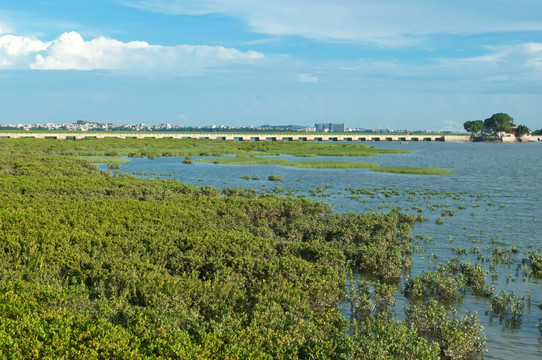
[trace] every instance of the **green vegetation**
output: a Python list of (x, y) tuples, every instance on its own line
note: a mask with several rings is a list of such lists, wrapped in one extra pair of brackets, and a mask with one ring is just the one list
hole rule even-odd
[[(0, 357), (18, 358), (77, 358), (140, 359), (163, 358), (200, 359), (346, 359), (366, 357), (389, 359), (424, 359), (477, 357), (483, 348), (478, 321), (471, 315), (461, 318), (435, 305), (409, 307), (405, 321), (395, 321), (390, 310), (401, 274), (412, 262), (412, 240), (409, 231), (416, 217), (393, 210), (384, 214), (334, 213), (328, 205), (304, 199), (285, 198), (245, 189), (223, 189), (185, 185), (171, 179), (141, 179), (128, 175), (95, 170), (91, 163), (74, 155), (102, 152), (120, 155), (134, 148), (115, 140), (62, 141), (28, 140), (1, 140), (0, 163)], [(370, 311), (357, 311), (352, 320), (342, 317), (338, 304), (350, 300), (361, 307), (371, 301)], [(346, 292), (348, 274), (360, 274), (373, 291)], [(182, 143), (171, 142), (173, 149), (161, 149), (162, 141), (137, 154), (183, 153)]]
[(206, 159), (200, 159), (199, 162), (203, 162), (216, 164), (239, 165), (276, 165), (297, 167), (301, 168), (324, 169), (353, 169), (358, 168), (369, 169), (370, 171), (403, 174), (428, 175), (444, 175), (454, 173), (450, 170), (433, 168), (405, 167), (381, 167), (377, 164), (368, 162), (356, 162), (350, 161), (346, 162), (340, 161), (293, 161), (282, 158), (258, 157), (226, 157)]
[(129, 159), (123, 158), (121, 158), (117, 156), (79, 156), (83, 159), (87, 160), (89, 163), (94, 164), (117, 164), (124, 163), (129, 161)]
[(484, 129), (484, 122), (481, 120), (476, 120), (474, 121), (468, 121), (463, 124), (464, 128), (466, 131), (471, 132), (471, 136), (473, 137)]
[(531, 133), (530, 129), (527, 126), (523, 125), (518, 125), (517, 132), (518, 136), (520, 136), (527, 135)]
[(239, 165), (273, 165), (290, 166), (302, 168), (325, 169), (340, 169), (363, 168), (376, 168), (380, 165), (368, 162), (354, 162), (332, 161), (293, 161), (282, 158), (260, 157), (220, 157), (222, 158), (201, 159), (197, 161), (216, 164)]
[(503, 290), (500, 294), (496, 294), (492, 299), (489, 311), (490, 316), (499, 316), (500, 320), (505, 321), (512, 323), (520, 321), (523, 314), (524, 309), (525, 299), (520, 297), (516, 295), (512, 292), (506, 292)]
[[(319, 169), (342, 169), (365, 168), (374, 171), (422, 175), (427, 174), (436, 175), (452, 173), (451, 171), (442, 169), (398, 167), (381, 167), (377, 164), (368, 162), (334, 161), (293, 161), (281, 158), (263, 156), (289, 155), (299, 157), (333, 156), (338, 157), (358, 157), (373, 156), (381, 154), (407, 154), (411, 152), (403, 150), (377, 149), (371, 146), (363, 144), (333, 143), (301, 142), (239, 142), (203, 139), (122, 139), (112, 138), (102, 139), (89, 138), (75, 142), (50, 139), (45, 139), (47, 146), (47, 153), (62, 155), (72, 155), (87, 159), (92, 163), (106, 163), (110, 164), (129, 161), (118, 156), (135, 157), (147, 157), (151, 159), (164, 156), (185, 156), (183, 163), (188, 164), (193, 164), (192, 156), (215, 156), (232, 155), (236, 157), (225, 157), (206, 159), (200, 159), (196, 161), (218, 164), (255, 165), (277, 165)], [(37, 139), (17, 139), (22, 144), (29, 144)]]
[(477, 356), (483, 352), (484, 346), (484, 340), (481, 340), (482, 327), (476, 314), (469, 314), (461, 318), (457, 318), (455, 311), (447, 311), (444, 306), (438, 305), (437, 301), (431, 300), (430, 303), (413, 306), (407, 310), (406, 314), (407, 318), (406, 322), (413, 328), (418, 329), (418, 333), (430, 341), (433, 341), (440, 344), (441, 350), (441, 357), (447, 359), (470, 359)]
[(401, 174), (422, 175), (444, 175), (453, 174), (452, 170), (445, 169), (431, 168), (409, 167), (395, 167), (387, 166), (385, 167), (381, 167), (371, 168), (371, 171), (377, 172), (381, 172)]
[[(189, 156), (217, 156), (228, 155), (253, 156), (260, 155), (277, 156), (282, 154), (300, 157), (333, 156), (337, 157), (372, 156), (383, 154), (407, 154), (411, 152), (403, 150), (377, 149), (366, 144), (343, 143), (295, 142), (284, 141), (266, 142), (243, 142), (205, 139), (177, 139), (169, 138), (155, 139), (151, 138), (139, 139), (126, 139), (110, 138), (104, 139), (87, 138), (76, 141), (60, 141), (52, 139), (46, 139), (48, 152), (57, 154), (81, 156), (123, 156), (134, 157)], [(24, 143), (32, 144), (35, 139), (16, 139)]]
[(282, 181), (282, 176), (278, 175), (270, 175), (268, 178), (269, 181), (273, 181), (275, 182)]
[(493, 294), (494, 288), (485, 284), (486, 273), (480, 265), (474, 265), (469, 262), (463, 262), (457, 257), (438, 266), (437, 271), (425, 271), (415, 278), (409, 279), (406, 283), (403, 292), (408, 299), (412, 301), (433, 299), (448, 303), (454, 300), (458, 300), (469, 288), (475, 296), (488, 297)]
[[(503, 113), (493, 114), (490, 118), (484, 120), (484, 130), (489, 133), (496, 134), (501, 132), (512, 133), (512, 128), (516, 126), (514, 123), (514, 119), (507, 114)], [(531, 132), (527, 126), (523, 125), (517, 125), (517, 135), (520, 136), (526, 135)], [(478, 127), (478, 124), (472, 126)]]
[(528, 260), (532, 274), (537, 277), (542, 277), (542, 253), (540, 250), (536, 252), (532, 252), (529, 256)]
[(514, 125), (514, 119), (507, 114), (503, 113), (499, 113), (491, 115), (491, 117), (484, 120), (484, 128), (487, 132), (491, 133), (504, 132), (511, 132), (511, 128), (516, 125)]

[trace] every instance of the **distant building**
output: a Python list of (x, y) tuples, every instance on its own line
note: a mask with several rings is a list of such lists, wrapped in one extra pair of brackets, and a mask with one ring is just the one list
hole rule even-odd
[(344, 123), (317, 123), (316, 122), (315, 127), (316, 132), (329, 132), (342, 133), (346, 132), (346, 127)]
[(331, 131), (335, 133), (344, 133), (346, 132), (346, 128), (345, 123), (338, 123), (336, 124), (332, 124), (332, 126)]
[(316, 123), (315, 126), (315, 131), (318, 132), (327, 132), (331, 130), (331, 123)]

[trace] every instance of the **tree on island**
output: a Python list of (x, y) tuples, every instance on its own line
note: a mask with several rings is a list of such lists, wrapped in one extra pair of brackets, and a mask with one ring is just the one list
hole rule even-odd
[(465, 130), (469, 132), (471, 132), (471, 136), (473, 137), (484, 129), (484, 122), (481, 120), (476, 120), (474, 121), (468, 121), (463, 124)]
[(521, 136), (530, 134), (531, 132), (530, 130), (527, 126), (523, 125), (518, 125), (517, 130), (517, 135), (521, 137)]
[(491, 117), (484, 120), (484, 128), (487, 132), (496, 134), (500, 132), (505, 132), (510, 133), (512, 129), (515, 125), (514, 124), (514, 119), (507, 114), (503, 113), (498, 113), (491, 116)]

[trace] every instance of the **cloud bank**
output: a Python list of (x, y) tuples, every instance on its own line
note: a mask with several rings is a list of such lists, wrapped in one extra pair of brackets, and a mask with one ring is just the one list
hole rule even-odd
[(17, 36), (12, 34), (0, 36), (0, 69), (72, 70), (94, 70), (101, 69), (140, 72), (144, 71), (153, 72), (172, 72), (188, 75), (194, 75), (199, 74), (209, 68), (223, 66), (234, 63), (251, 63), (265, 58), (262, 53), (253, 51), (243, 52), (236, 49), (219, 46), (191, 45), (167, 46), (153, 45), (140, 41), (123, 42), (110, 38), (100, 37), (86, 41), (78, 32), (66, 32), (53, 41), (47, 42), (23, 36)]
[(464, 0), (446, 1), (424, 0), (362, 0), (293, 0), (260, 1), (256, 0), (156, 0), (137, 0), (121, 2), (126, 6), (134, 7), (147, 11), (171, 14), (197, 16), (211, 14), (219, 14), (242, 19), (252, 31), (272, 35), (291, 35), (322, 40), (341, 40), (374, 43), (385, 46), (402, 46), (411, 44), (416, 42), (415, 38), (431, 35), (452, 34), (472, 34), (542, 30), (542, 3), (537, 0), (505, 0), (497, 2), (493, 0)]

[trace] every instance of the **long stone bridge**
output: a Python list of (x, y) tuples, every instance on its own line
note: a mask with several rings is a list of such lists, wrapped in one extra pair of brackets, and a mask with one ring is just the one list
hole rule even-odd
[(139, 139), (148, 138), (201, 139), (213, 139), (235, 141), (404, 141), (428, 141), (465, 142), (470, 141), (470, 136), (466, 135), (431, 135), (427, 134), (423, 135), (368, 135), (358, 134), (354, 135), (346, 134), (307, 134), (303, 133), (294, 135), (290, 134), (274, 134), (270, 133), (240, 134), (228, 133), (226, 134), (214, 133), (119, 133), (111, 132), (105, 133), (91, 132), (87, 133), (81, 132), (67, 133), (45, 132), (8, 132), (4, 133), (0, 133), (0, 138), (28, 138), (49, 139), (78, 140), (88, 138), (135, 138)]

